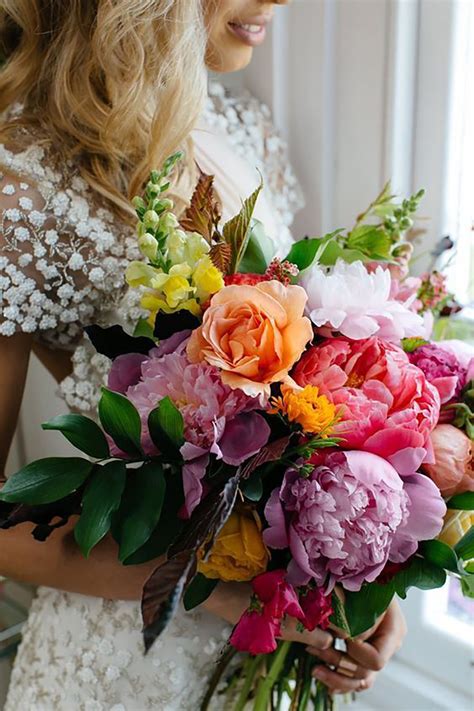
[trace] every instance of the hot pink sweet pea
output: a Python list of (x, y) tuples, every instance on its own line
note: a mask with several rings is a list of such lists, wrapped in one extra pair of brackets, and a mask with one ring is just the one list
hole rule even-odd
[(324, 630), (328, 628), (330, 623), (329, 619), (333, 612), (331, 601), (331, 595), (326, 594), (321, 588), (313, 588), (302, 594), (299, 601), (305, 617), (304, 625), (307, 630), (312, 631), (318, 627)]
[(367, 452), (352, 451), (320, 454), (319, 459), (322, 463), (308, 476), (301, 476), (299, 468), (290, 468), (285, 474), (282, 486), (273, 491), (264, 511), (269, 527), (263, 535), (268, 548), (281, 549), (289, 548), (292, 556), (288, 569), (288, 583), (296, 586), (305, 585), (312, 581), (330, 591), (337, 582), (349, 591), (358, 591), (364, 582), (375, 582), (389, 560), (396, 563), (403, 562), (416, 552), (420, 541), (434, 538), (442, 528), (446, 506), (437, 487), (428, 477), (417, 473), (403, 479), (389, 463), (376, 455)]
[(264, 654), (274, 652), (277, 646), (277, 638), (281, 632), (281, 620), (287, 614), (303, 622), (306, 620), (305, 615), (299, 603), (296, 590), (286, 580), (287, 574), (286, 570), (277, 570), (264, 573), (256, 577), (252, 582), (254, 596), (250, 608), (244, 613), (234, 629), (229, 642), (237, 649), (252, 654)]
[(377, 454), (391, 462), (402, 475), (407, 475), (417, 470), (422, 462), (432, 462), (432, 453), (429, 435), (438, 422), (440, 409), (440, 397), (435, 387), (428, 382), (423, 372), (409, 361), (407, 354), (397, 346), (375, 337), (361, 341), (353, 341), (343, 338), (332, 339), (312, 347), (305, 353), (293, 372), (293, 378), (301, 386), (314, 385), (334, 403), (339, 406), (340, 421), (333, 433), (343, 439), (341, 445), (348, 449), (360, 449)]

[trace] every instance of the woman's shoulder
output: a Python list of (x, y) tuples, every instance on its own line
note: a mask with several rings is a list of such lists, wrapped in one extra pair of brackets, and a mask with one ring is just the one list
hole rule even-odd
[(253, 162), (262, 174), (273, 204), (285, 226), (291, 225), (296, 212), (304, 206), (304, 198), (294, 171), (290, 163), (287, 143), (274, 125), (272, 114), (268, 106), (253, 95), (246, 88), (229, 88), (216, 81), (210, 81), (208, 96), (203, 118), (207, 124), (225, 134), (237, 153), (246, 160), (251, 154)]

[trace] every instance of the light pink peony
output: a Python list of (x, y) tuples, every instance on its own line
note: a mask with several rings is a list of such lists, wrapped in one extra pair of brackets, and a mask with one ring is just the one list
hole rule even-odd
[(450, 497), (456, 494), (474, 490), (474, 450), (473, 443), (464, 432), (449, 424), (439, 424), (431, 434), (435, 460), (434, 464), (423, 466), (426, 472), (439, 488), (445, 497)]
[(425, 335), (423, 319), (410, 308), (412, 299), (404, 303), (391, 297), (391, 276), (389, 270), (379, 266), (372, 272), (360, 261), (349, 264), (340, 259), (329, 272), (316, 265), (303, 273), (301, 282), (308, 294), (307, 311), (314, 324), (318, 327), (324, 327), (324, 332), (337, 332), (352, 339), (365, 339), (373, 335), (398, 343), (404, 337)]
[(322, 454), (323, 463), (315, 468), (309, 477), (302, 477), (298, 469), (288, 469), (281, 488), (273, 491), (265, 509), (265, 515), (270, 527), (264, 531), (264, 540), (270, 548), (289, 548), (293, 557), (288, 569), (288, 582), (296, 586), (307, 584), (311, 580), (331, 590), (337, 582), (348, 590), (359, 591), (364, 581), (371, 582), (377, 578), (389, 560), (396, 563), (403, 562), (416, 552), (419, 542), (436, 536), (442, 528), (446, 506), (437, 488), (429, 478), (421, 474), (414, 474), (403, 480), (389, 463), (376, 455), (365, 452), (349, 451)]
[(407, 355), (397, 346), (374, 337), (363, 341), (352, 341), (343, 338), (331, 339), (311, 348), (305, 353), (293, 372), (293, 378), (301, 386), (314, 385), (334, 403), (339, 406), (341, 420), (335, 429), (335, 435), (343, 438), (342, 447), (349, 449), (360, 449), (380, 455), (392, 463), (401, 475), (407, 475), (417, 470), (423, 461), (433, 461), (429, 435), (439, 420), (440, 402), (438, 391), (429, 383), (421, 370), (410, 363)]

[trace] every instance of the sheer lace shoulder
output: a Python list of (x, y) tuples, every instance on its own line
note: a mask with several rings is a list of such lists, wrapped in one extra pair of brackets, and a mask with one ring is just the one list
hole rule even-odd
[(252, 155), (252, 162), (261, 171), (274, 208), (277, 212), (282, 225), (289, 227), (292, 223), (295, 215), (304, 205), (303, 194), (289, 161), (287, 145), (274, 126), (270, 109), (246, 90), (232, 91), (214, 81), (209, 84), (209, 94), (204, 116), (207, 123), (225, 133), (238, 154), (247, 161)]
[(97, 320), (117, 303), (125, 288), (124, 271), (129, 260), (136, 257), (136, 245), (132, 230), (120, 223), (112, 213), (99, 204), (72, 163), (56, 166), (51, 147), (36, 143), (15, 151), (0, 144), (0, 335), (9, 336), (19, 331), (35, 333), (35, 337), (46, 342), (50, 347), (73, 348), (81, 336), (82, 326)]

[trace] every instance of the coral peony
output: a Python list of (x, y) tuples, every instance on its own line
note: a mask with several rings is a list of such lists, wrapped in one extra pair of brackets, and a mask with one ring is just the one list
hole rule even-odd
[(398, 342), (404, 337), (425, 335), (423, 319), (410, 309), (410, 303), (402, 303), (391, 298), (391, 273), (382, 267), (377, 267), (371, 274), (360, 260), (351, 264), (339, 260), (330, 272), (316, 266), (303, 273), (302, 283), (308, 294), (307, 310), (313, 323), (319, 327), (326, 327), (352, 339), (365, 339), (376, 334), (383, 339)]
[(341, 583), (347, 590), (358, 591), (365, 581), (372, 582), (377, 578), (389, 560), (398, 563), (407, 559), (417, 550), (419, 541), (429, 539), (437, 535), (441, 529), (446, 507), (437, 488), (429, 478), (421, 474), (414, 474), (403, 480), (389, 463), (380, 457), (366, 452), (351, 451), (320, 454), (319, 458), (323, 463), (315, 468), (309, 477), (302, 477), (298, 469), (288, 469), (281, 488), (273, 491), (265, 509), (265, 515), (270, 527), (264, 531), (264, 540), (270, 548), (290, 548), (293, 558), (288, 567), (288, 582), (294, 585), (304, 585), (313, 579), (318, 586), (326, 586), (330, 591), (336, 583)]
[(333, 432), (334, 436), (343, 437), (343, 447), (350, 449), (362, 449), (379, 455), (390, 461), (402, 475), (416, 471), (422, 461), (431, 461), (431, 444), (429, 436), (439, 419), (440, 401), (438, 391), (429, 383), (421, 370), (410, 362), (407, 355), (396, 346), (374, 337), (363, 341), (351, 341), (347, 339), (329, 339), (320, 345), (312, 347), (305, 353), (293, 372), (293, 378), (301, 386), (314, 385), (336, 405), (340, 419)]
[(439, 424), (432, 433), (431, 438), (434, 452), (435, 464), (424, 464), (424, 469), (446, 498), (467, 491), (474, 491), (474, 456), (473, 443), (464, 432), (449, 424)]
[(458, 398), (467, 380), (467, 369), (461, 365), (455, 354), (451, 351), (445, 348), (441, 348), (436, 344), (428, 344), (418, 348), (409, 354), (410, 362), (420, 368), (424, 373), (428, 381), (436, 387), (440, 395), (442, 405), (443, 404)]
[(231, 515), (218, 535), (206, 561), (202, 560), (202, 555), (198, 554), (199, 560), (197, 570), (208, 578), (222, 580), (226, 582), (235, 581), (249, 581), (266, 570), (269, 557), (268, 552), (263, 542), (261, 521), (257, 515), (252, 512), (246, 512), (233, 511)]
[(269, 395), (271, 383), (283, 381), (313, 335), (310, 320), (303, 316), (306, 299), (305, 291), (299, 286), (285, 286), (277, 281), (266, 281), (253, 286), (227, 286), (213, 297), (209, 307), (204, 314), (202, 326), (193, 332), (188, 343), (187, 354), (193, 363), (205, 362), (222, 370), (222, 381), (231, 388), (242, 390), (249, 396)]

